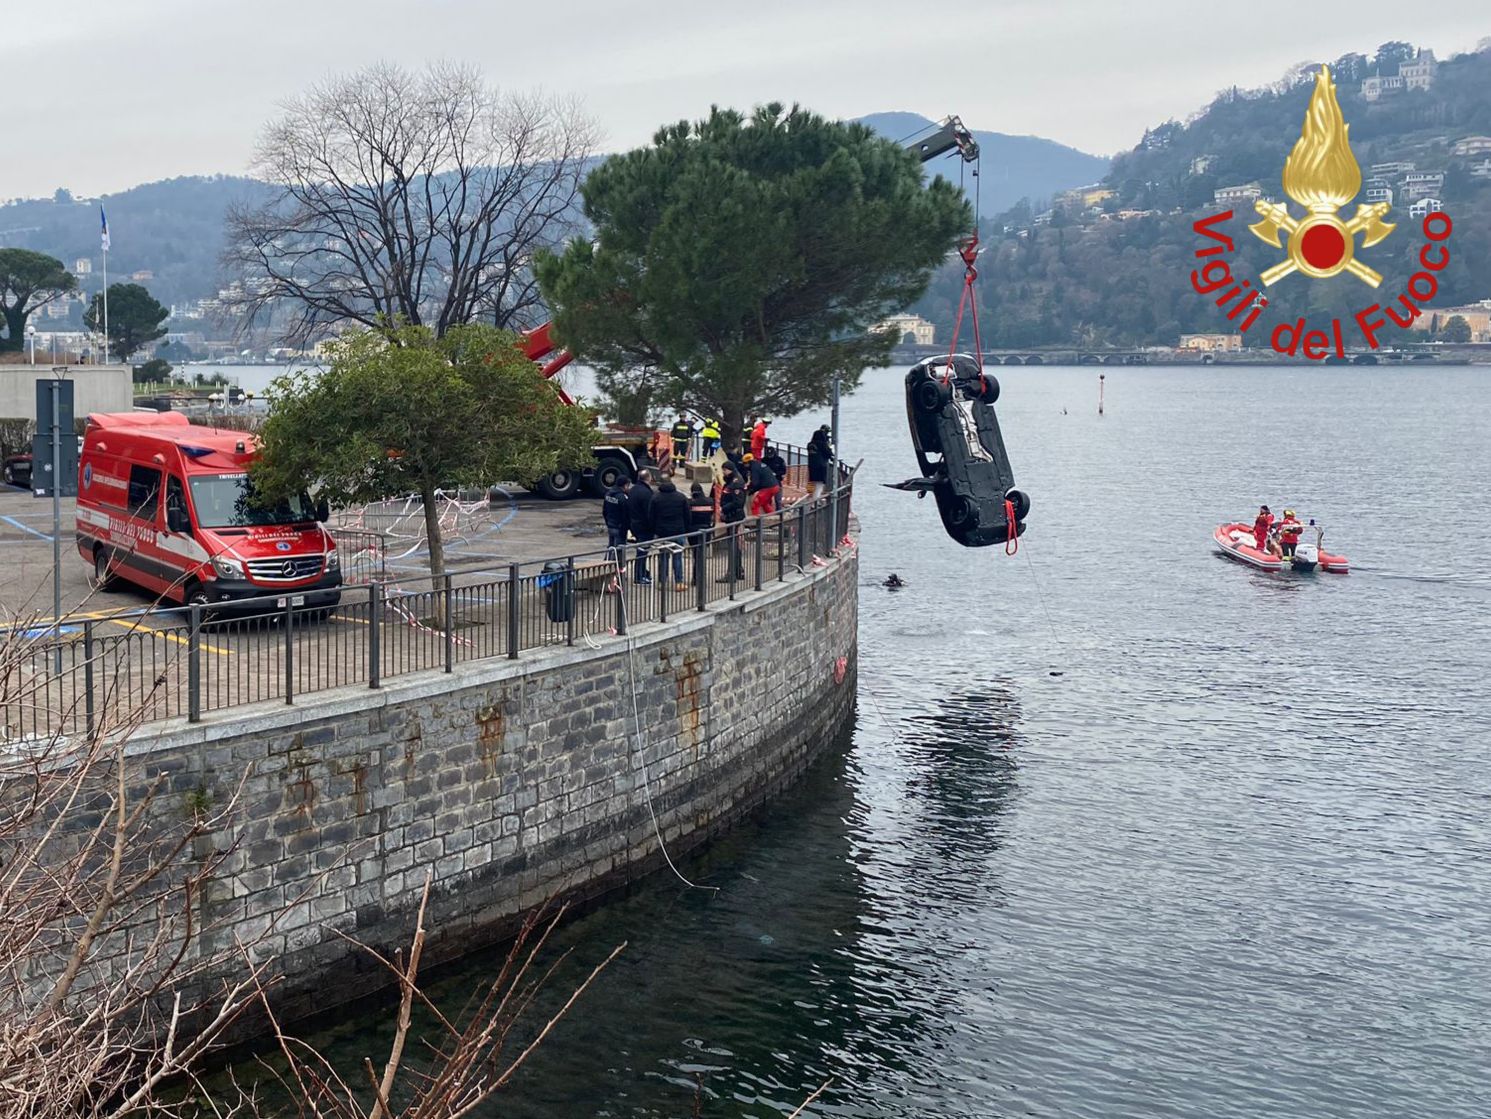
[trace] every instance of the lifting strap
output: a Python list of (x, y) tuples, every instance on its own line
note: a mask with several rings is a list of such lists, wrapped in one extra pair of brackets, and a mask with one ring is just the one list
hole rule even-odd
[(976, 230), (959, 249), (959, 254), (965, 264), (964, 283), (951, 337), (947, 364), (944, 376), (944, 383), (951, 383), (953, 368), (953, 360), (956, 353), (965, 309), (969, 314), (974, 342), (974, 356), (980, 376), (983, 371), (983, 358), (976, 300), (974, 296), (974, 284), (977, 278), (976, 262), (979, 250)]

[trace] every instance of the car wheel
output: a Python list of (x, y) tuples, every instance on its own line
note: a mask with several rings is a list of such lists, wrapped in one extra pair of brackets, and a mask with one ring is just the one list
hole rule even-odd
[(980, 520), (978, 507), (972, 499), (966, 496), (960, 496), (954, 498), (950, 504), (948, 518), (951, 526), (961, 530), (971, 529), (977, 526)]
[(117, 582), (117, 578), (111, 569), (108, 549), (101, 547), (95, 549), (93, 560), (94, 562), (93, 589), (101, 591), (107, 591), (113, 589)]
[(913, 404), (918, 411), (927, 414), (938, 414), (952, 396), (947, 386), (939, 380), (929, 379), (916, 385), (913, 391)]
[(1005, 496), (1005, 500), (1013, 504), (1016, 521), (1023, 521), (1029, 513), (1030, 507), (1030, 499), (1024, 492), (1017, 489), (1010, 489)]
[(552, 473), (539, 480), (536, 487), (542, 496), (551, 500), (566, 500), (577, 495), (581, 484), (581, 476), (579, 471), (561, 470)]
[(16, 485), (12, 467), (8, 464), (3, 467), (3, 478), (5, 483), (9, 485)]
[(980, 390), (977, 397), (981, 402), (987, 405), (993, 405), (997, 400), (1000, 394), (1000, 386), (997, 378), (991, 374), (983, 373), (980, 378)]

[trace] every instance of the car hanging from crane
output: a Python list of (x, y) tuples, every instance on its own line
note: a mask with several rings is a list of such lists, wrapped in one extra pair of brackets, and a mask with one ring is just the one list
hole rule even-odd
[[(1029, 497), (1017, 488), (993, 406), (1000, 392), (998, 381), (984, 370), (974, 291), (978, 251), (977, 216), (973, 232), (958, 249), (965, 266), (964, 283), (948, 354), (922, 360), (908, 372), (905, 382), (908, 422), (920, 476), (889, 486), (925, 497), (932, 493), (948, 536), (964, 546), (979, 547), (1003, 543), (1008, 554), (1016, 552), (1030, 506)], [(979, 149), (976, 141), (957, 117), (948, 117), (927, 137), (909, 144), (925, 162), (956, 149), (964, 163), (973, 165), (975, 194), (977, 198)], [(972, 354), (956, 351), (965, 310), (969, 316), (974, 345)]]

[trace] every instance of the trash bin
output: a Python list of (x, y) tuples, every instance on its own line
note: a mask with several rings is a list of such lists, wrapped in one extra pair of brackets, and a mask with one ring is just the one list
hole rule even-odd
[(572, 576), (567, 564), (560, 561), (551, 561), (545, 564), (537, 581), (539, 586), (546, 592), (546, 611), (549, 619), (556, 623), (568, 623), (572, 618), (574, 593)]

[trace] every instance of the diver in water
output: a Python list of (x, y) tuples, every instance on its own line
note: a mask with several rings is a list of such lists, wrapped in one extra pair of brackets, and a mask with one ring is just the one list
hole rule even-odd
[(898, 589), (903, 588), (906, 584), (897, 573), (892, 573), (883, 581), (882, 585), (890, 589)]

